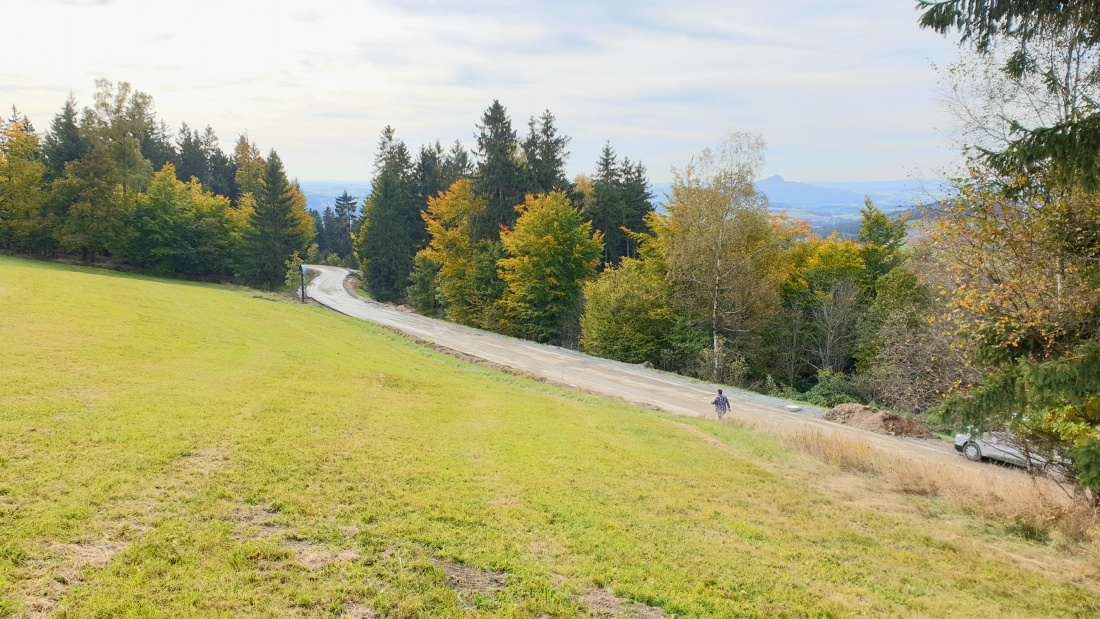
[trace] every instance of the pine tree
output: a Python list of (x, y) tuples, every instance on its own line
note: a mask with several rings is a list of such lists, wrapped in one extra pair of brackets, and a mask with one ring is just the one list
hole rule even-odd
[(272, 289), (284, 280), (286, 262), (296, 252), (304, 252), (314, 237), (312, 222), (305, 210), (299, 191), (288, 180), (285, 169), (277, 153), (271, 150), (264, 165), (263, 188), (255, 200), (255, 208), (250, 217), (251, 228), (247, 236), (248, 260), (248, 277), (251, 282)]
[(565, 175), (565, 162), (569, 155), (566, 148), (571, 139), (567, 136), (559, 135), (555, 123), (555, 116), (548, 109), (538, 118), (532, 117), (529, 122), (529, 132), (523, 144), (526, 167), (526, 193), (543, 194), (553, 191), (572, 191), (572, 186)]
[(475, 191), (487, 200), (488, 206), (475, 227), (475, 233), (479, 238), (498, 239), (502, 226), (511, 228), (517, 219), (516, 206), (523, 202), (523, 171), (518, 160), (518, 146), (516, 136), (506, 110), (499, 101), (495, 100), (483, 114), (477, 139), (478, 161), (475, 177)]
[(76, 102), (72, 94), (70, 94), (61, 110), (52, 121), (50, 131), (45, 138), (42, 151), (45, 157), (49, 178), (54, 179), (64, 176), (65, 163), (80, 160), (91, 148), (91, 144), (78, 125)]

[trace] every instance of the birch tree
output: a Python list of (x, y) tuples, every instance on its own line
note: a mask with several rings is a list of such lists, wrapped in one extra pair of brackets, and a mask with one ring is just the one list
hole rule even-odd
[(743, 343), (761, 327), (763, 322), (780, 308), (779, 287), (786, 274), (785, 256), (775, 224), (768, 215), (766, 197), (755, 190), (753, 181), (763, 166), (765, 143), (760, 136), (732, 131), (717, 149), (706, 149), (682, 168), (673, 170), (674, 179), (666, 215), (660, 216), (667, 237), (664, 241), (667, 276), (677, 302), (696, 317), (711, 335), (711, 372), (715, 380), (720, 379), (724, 342)]

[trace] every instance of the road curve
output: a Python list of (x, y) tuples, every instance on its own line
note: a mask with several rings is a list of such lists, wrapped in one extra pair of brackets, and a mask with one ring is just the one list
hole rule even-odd
[[(677, 414), (695, 417), (714, 416), (709, 403), (713, 398), (716, 386), (638, 366), (591, 356), (562, 348), (512, 338), (406, 312), (350, 294), (343, 285), (352, 271), (339, 267), (307, 265), (316, 276), (307, 285), (307, 296), (328, 308), (348, 316), (377, 323), (471, 356), (526, 372), (550, 381)], [(783, 409), (789, 402), (752, 393), (729, 390), (732, 417), (742, 419), (760, 419), (777, 426), (808, 425), (858, 436), (887, 451), (956, 462), (962, 460), (942, 441), (901, 440), (822, 420), (816, 417), (820, 410), (804, 406), (800, 415)]]

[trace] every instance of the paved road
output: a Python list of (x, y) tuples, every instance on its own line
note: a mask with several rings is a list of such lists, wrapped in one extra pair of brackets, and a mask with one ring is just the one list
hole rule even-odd
[[(630, 364), (594, 357), (558, 347), (544, 345), (499, 335), (399, 310), (352, 295), (345, 289), (344, 281), (351, 273), (348, 269), (310, 264), (309, 269), (318, 275), (307, 285), (307, 294), (314, 300), (339, 313), (377, 323), (481, 359), (527, 372), (550, 381), (648, 406), (655, 406), (667, 412), (696, 417), (714, 414), (709, 402), (714, 398), (716, 386)], [(961, 460), (944, 441), (904, 440), (872, 433), (819, 419), (820, 410), (806, 407), (797, 414), (783, 409), (789, 402), (756, 394), (729, 390), (733, 418), (758, 419), (777, 426), (808, 425), (859, 436), (888, 451), (957, 462)]]

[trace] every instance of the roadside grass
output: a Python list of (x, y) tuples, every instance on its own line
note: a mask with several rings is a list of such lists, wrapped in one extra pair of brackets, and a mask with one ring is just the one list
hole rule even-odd
[[(886, 616), (1051, 617), (1100, 615), (1096, 574), (1034, 568), (1078, 559), (1045, 544), (987, 531), (980, 519), (945, 508), (938, 496), (892, 494), (915, 506), (850, 499), (828, 489), (837, 479), (880, 484), (878, 476), (816, 465), (778, 438), (745, 426), (674, 417), (482, 368), (441, 354), (364, 322), (231, 287), (171, 281), (0, 257), (0, 616), (114, 617), (337, 617), (352, 613), (390, 617), (586, 617), (584, 596), (596, 587), (681, 617)], [(462, 588), (448, 577), (448, 565), (463, 565), (502, 580), (501, 587)]]

